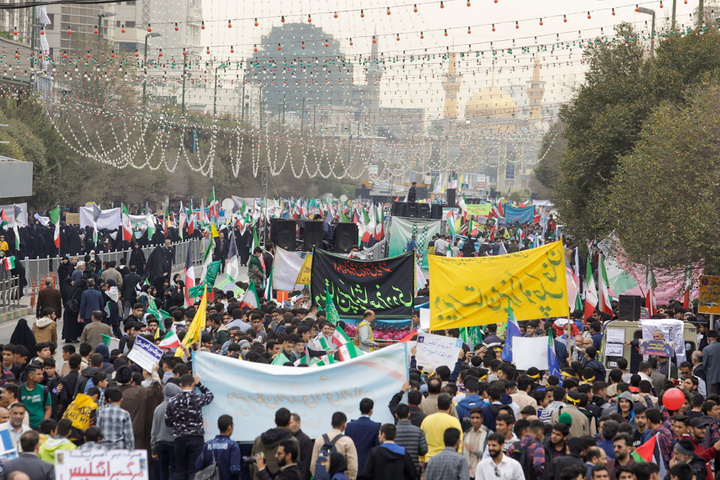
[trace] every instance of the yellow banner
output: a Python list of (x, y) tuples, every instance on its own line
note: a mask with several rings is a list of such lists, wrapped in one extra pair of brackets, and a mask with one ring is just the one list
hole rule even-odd
[(467, 204), (466, 207), (468, 215), (475, 216), (485, 216), (489, 215), (492, 210), (492, 204), (487, 203), (485, 204)]
[(558, 241), (542, 247), (494, 257), (458, 258), (430, 255), (429, 260), (431, 330), (465, 327), (503, 322), (507, 321), (508, 304), (512, 306), (514, 314), (518, 321), (554, 317), (567, 317), (569, 313), (566, 288), (565, 265), (562, 243)]
[(302, 265), (297, 277), (295, 284), (298, 285), (310, 285), (311, 281), (312, 259), (312, 254), (308, 254), (305, 258)]

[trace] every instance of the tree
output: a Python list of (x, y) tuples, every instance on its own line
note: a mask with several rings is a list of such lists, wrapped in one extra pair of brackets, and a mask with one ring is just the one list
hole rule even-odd
[(539, 161), (537, 166), (534, 170), (531, 182), (532, 191), (541, 195), (545, 198), (550, 194), (554, 193), (556, 185), (561, 175), (560, 167), (559, 165), (567, 145), (567, 140), (564, 136), (564, 124), (559, 122), (554, 124), (544, 136), (542, 144), (538, 154)]
[(620, 159), (612, 191), (609, 197), (609, 210), (614, 212), (616, 228), (624, 248), (630, 259), (636, 262), (666, 268), (683, 267), (689, 264), (704, 263), (707, 273), (720, 275), (720, 231), (717, 220), (720, 209), (720, 83), (699, 85), (686, 104), (677, 105), (668, 100), (659, 106), (646, 122), (639, 140), (632, 153)]

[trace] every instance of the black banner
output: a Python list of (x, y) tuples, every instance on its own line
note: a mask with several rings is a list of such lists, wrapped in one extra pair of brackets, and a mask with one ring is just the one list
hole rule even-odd
[(365, 310), (369, 309), (374, 311), (378, 317), (399, 316), (409, 317), (413, 311), (415, 263), (413, 252), (382, 260), (367, 261), (351, 259), (331, 254), (323, 250), (315, 249), (313, 254), (311, 276), (311, 293), (313, 302), (324, 309), (327, 288), (340, 315), (353, 316), (362, 316)]

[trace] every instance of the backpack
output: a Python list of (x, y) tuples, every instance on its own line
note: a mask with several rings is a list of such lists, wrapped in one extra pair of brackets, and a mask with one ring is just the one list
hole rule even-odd
[(331, 442), (327, 434), (323, 434), (323, 438), (324, 442), (320, 449), (314, 474), (314, 480), (330, 480), (330, 476), (327, 470), (327, 462), (331, 453), (336, 452), (335, 443), (345, 435), (341, 434), (337, 435)]
[(510, 457), (519, 462), (522, 468), (525, 479), (530, 479), (535, 477), (535, 474), (532, 456), (529, 453), (527, 448), (521, 448), (521, 441), (518, 441), (513, 444), (514, 449)]

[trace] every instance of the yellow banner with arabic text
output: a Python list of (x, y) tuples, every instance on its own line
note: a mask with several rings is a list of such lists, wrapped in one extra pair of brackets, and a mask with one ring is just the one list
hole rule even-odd
[(518, 321), (554, 317), (569, 316), (564, 257), (562, 243), (558, 241), (542, 247), (499, 256), (487, 257), (458, 258), (439, 256), (429, 256), (431, 330), (465, 327), (503, 322), (507, 321), (508, 304), (512, 306), (513, 313)]

